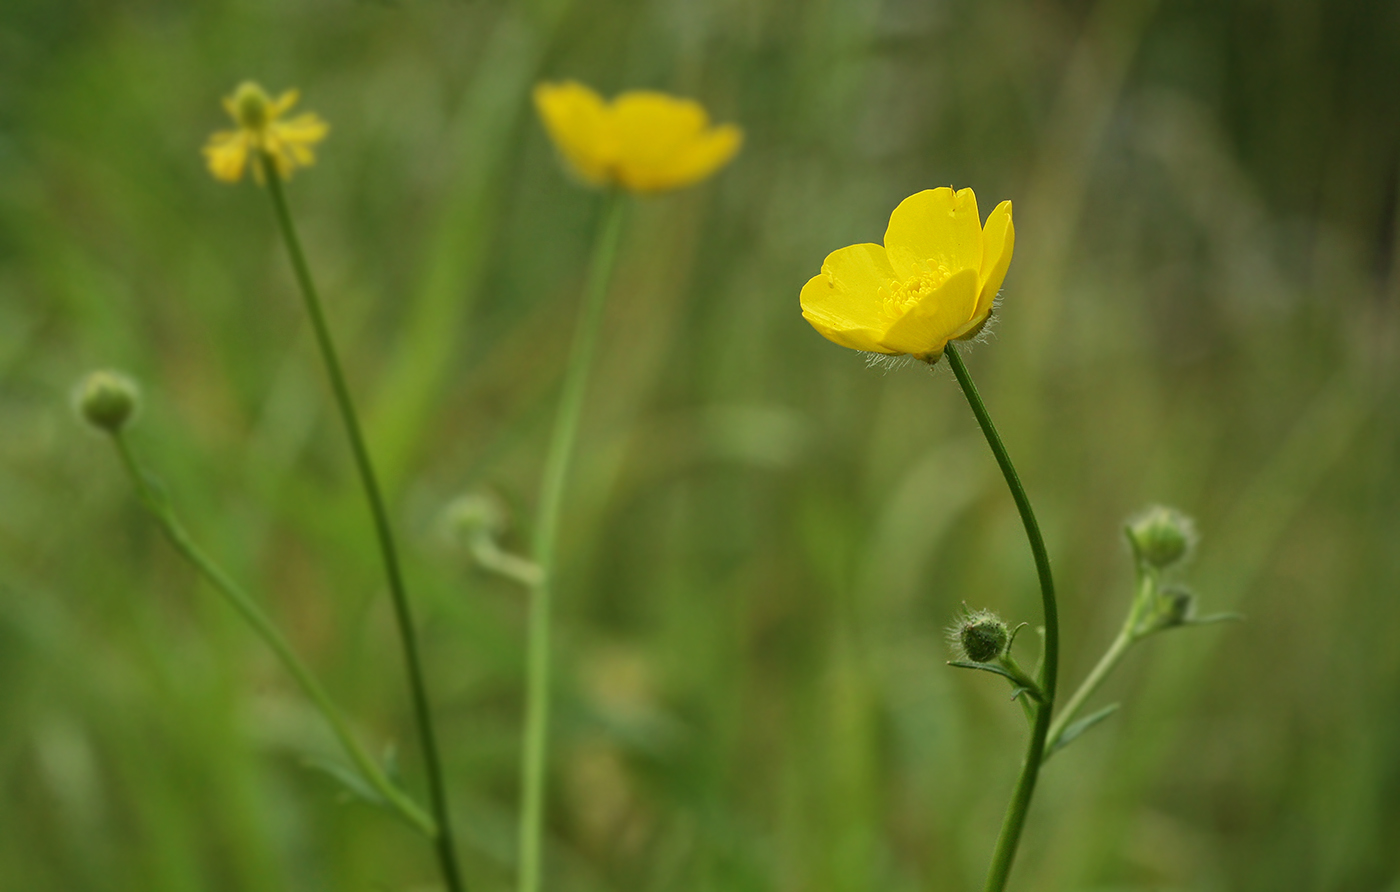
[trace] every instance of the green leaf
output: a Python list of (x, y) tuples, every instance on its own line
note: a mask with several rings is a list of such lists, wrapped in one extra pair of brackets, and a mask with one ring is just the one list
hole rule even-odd
[(1058, 739), (1047, 749), (1042, 758), (1042, 763), (1094, 726), (1106, 719), (1118, 710), (1121, 704), (1113, 703), (1072, 723), (1063, 731)]
[(1225, 622), (1244, 621), (1246, 617), (1242, 614), (1233, 612), (1226, 612), (1197, 617), (1188, 618), (1182, 625), (1205, 625)]
[(332, 759), (316, 756), (307, 756), (302, 763), (307, 767), (325, 774), (340, 785), (344, 793), (350, 797), (381, 807), (390, 807), (384, 797), (367, 782), (359, 773), (348, 766)]
[(1002, 676), (1011, 682), (1016, 691), (1013, 695), (1013, 700), (1023, 692), (1027, 693), (1031, 698), (1039, 702), (1044, 700), (1039, 688), (1025, 684), (1026, 679), (994, 663), (979, 663), (962, 660), (948, 661), (948, 665), (955, 667), (985, 671)]

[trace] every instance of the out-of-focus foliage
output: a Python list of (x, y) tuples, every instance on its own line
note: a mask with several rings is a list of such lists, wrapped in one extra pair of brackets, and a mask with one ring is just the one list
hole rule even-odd
[(1081, 677), (1122, 618), (1132, 577), (1120, 522), (1149, 501), (1196, 515), (1203, 538), (1191, 576), (1206, 610), (1241, 610), (1248, 623), (1164, 634), (1135, 653), (1105, 694), (1126, 708), (1048, 766), (1014, 880), (1024, 890), (1372, 890), (1400, 888), (1400, 618), (1397, 195), (1400, 160), (1400, 11), (1382, 2), (927, 0), (457, 0), (229, 2), (6, 0), (0, 10), (0, 889), (92, 890), (412, 889), (434, 882), (428, 849), (392, 817), (339, 799), (333, 782), (304, 764), (334, 744), (274, 662), (173, 553), (135, 503), (107, 446), (74, 421), (68, 389), (90, 367), (122, 367), (145, 383), (145, 410), (132, 435), (203, 542), (267, 603), (375, 748), (397, 746), (409, 785), (421, 779), (393, 631), (366, 518), (263, 194), (210, 181), (198, 149), (224, 116), (217, 100), (245, 78), (291, 88), (333, 125), (316, 164), (289, 187), (403, 530), (469, 872), (478, 891), (510, 883), (521, 690), (521, 598), (437, 537), (436, 515), (459, 492), (487, 484), (522, 512), (532, 501), (598, 199), (563, 175), (529, 105), (531, 85), (547, 77), (692, 95), (747, 133), (736, 163), (700, 189), (639, 203), (630, 220), (565, 518), (548, 883), (567, 890), (964, 890), (979, 883), (1019, 759), (1024, 723), (1001, 685), (947, 669), (942, 629), (963, 600), (1019, 621), (1038, 610), (1033, 571), (1011, 502), (946, 371), (875, 371), (815, 334), (798, 313), (797, 292), (834, 247), (879, 239), (891, 207), (916, 190), (950, 183), (1016, 202), (1017, 246), (993, 338), (969, 359), (1039, 509), (1060, 574), (1069, 684)]

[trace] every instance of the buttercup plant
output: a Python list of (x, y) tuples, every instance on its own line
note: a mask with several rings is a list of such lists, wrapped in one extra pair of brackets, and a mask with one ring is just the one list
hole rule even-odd
[(1042, 764), (1050, 756), (1117, 709), (1116, 703), (1082, 718), (1075, 717), (1133, 643), (1166, 628), (1217, 621), (1227, 616), (1193, 618), (1193, 598), (1181, 589), (1160, 586), (1161, 573), (1184, 559), (1195, 541), (1194, 526), (1176, 510), (1153, 508), (1127, 526), (1137, 565), (1138, 586), (1121, 633), (1062, 709), (1055, 715), (1060, 650), (1058, 609), (1048, 553), (1031, 503), (1008, 452), (954, 342), (976, 338), (991, 317), (1013, 254), (1015, 235), (1010, 201), (1001, 202), (983, 224), (973, 190), (944, 187), (919, 192), (903, 200), (892, 214), (882, 244), (860, 244), (833, 251), (799, 293), (803, 317), (823, 336), (839, 345), (880, 356), (909, 355), (932, 366), (945, 356), (1000, 468), (1020, 516), (1037, 571), (1043, 612), (1041, 660), (1035, 678), (1021, 670), (1012, 655), (1016, 633), (989, 611), (969, 612), (955, 621), (949, 633), (956, 657), (950, 665), (1000, 674), (1010, 682), (1031, 726), (1026, 753), (996, 844), (984, 889), (988, 892), (1005, 890)]
[[(597, 344), (605, 298), (622, 231), (626, 195), (658, 193), (699, 183), (729, 162), (742, 144), (742, 131), (732, 124), (712, 125), (704, 108), (694, 101), (652, 91), (631, 91), (609, 102), (579, 83), (539, 84), (534, 93), (535, 106), (567, 166), (583, 182), (604, 189), (605, 200), (542, 479), (529, 558), (512, 554), (499, 543), (508, 521), (500, 501), (478, 493), (457, 499), (444, 513), (444, 526), (465, 541), (478, 564), (529, 589), (526, 721), (522, 746), (519, 881), (522, 892), (535, 892), (540, 886), (549, 705), (551, 576), (561, 508), (589, 374)], [(78, 385), (73, 400), (82, 420), (111, 438), (140, 498), (179, 552), (215, 587), (266, 643), (327, 720), (355, 769), (324, 766), (351, 790), (368, 800), (392, 809), (432, 840), (446, 892), (465, 890), (455, 849), (445, 784), (411, 610), (389, 514), (334, 341), (287, 202), (283, 183), (298, 169), (315, 164), (315, 147), (327, 136), (330, 126), (313, 112), (287, 117), (300, 95), (292, 89), (274, 99), (258, 83), (243, 82), (222, 102), (236, 128), (213, 133), (202, 150), (210, 173), (220, 181), (237, 184), (248, 170), (267, 192), (320, 353), (368, 506), (392, 600), (426, 774), (430, 808), (422, 809), (361, 746), (333, 702), (259, 604), (194, 543), (158, 481), (141, 466), (125, 435), (139, 404), (139, 389), (128, 377), (112, 371), (95, 372)]]
[(295, 167), (315, 163), (311, 147), (325, 137), (329, 128), (312, 113), (285, 122), (280, 118), (297, 101), (298, 91), (286, 91), (275, 103), (259, 85), (246, 81), (223, 104), (238, 125), (237, 131), (216, 133), (205, 148), (211, 172), (218, 180), (238, 181), (246, 161), (253, 166), (258, 182), (266, 186), (316, 340), (368, 504), (390, 592), (402, 648), (412, 704), (427, 777), (433, 820), (432, 836), (445, 885), (450, 892), (464, 889), (457, 861), (444, 780), (414, 624), (389, 515), (337, 351), (285, 197), (283, 181)]
[[(976, 339), (992, 318), (1014, 251), (1012, 202), (1002, 201), (983, 222), (973, 190), (942, 187), (910, 195), (893, 211), (882, 244), (858, 244), (832, 252), (799, 293), (802, 315), (821, 335), (839, 345), (883, 357), (908, 356), (933, 366), (945, 357), (1008, 485), (1032, 553), (1041, 594), (1040, 657), (1034, 672), (1024, 671), (1013, 653), (1024, 622), (1013, 627), (991, 611), (965, 609), (948, 629), (956, 666), (1005, 677), (1031, 725), (1026, 752), (991, 860), (985, 891), (1005, 890), (1041, 767), (1055, 753), (1113, 713), (1116, 703), (1084, 716), (1081, 712), (1133, 644), (1164, 630), (1231, 619), (1234, 615), (1197, 616), (1195, 596), (1176, 579), (1197, 543), (1194, 523), (1178, 510), (1150, 507), (1124, 527), (1136, 568), (1136, 585), (1122, 629), (1099, 661), (1062, 706), (1058, 700), (1059, 622), (1051, 561), (1030, 500), (956, 343)], [(528, 555), (513, 554), (502, 544), (510, 519), (501, 501), (481, 492), (460, 497), (444, 510), (443, 527), (463, 541), (481, 567), (519, 584), (528, 592), (524, 724), (521, 746), (517, 892), (539, 892), (542, 884), (546, 768), (550, 728), (551, 616), (560, 518), (629, 195), (647, 195), (697, 184), (730, 163), (743, 143), (738, 126), (712, 123), (703, 105), (655, 91), (628, 91), (609, 101), (577, 82), (538, 84), (532, 97), (545, 129), (571, 174), (604, 193), (601, 212), (541, 478)], [(213, 134), (203, 149), (209, 170), (218, 181), (237, 183), (248, 169), (267, 194), (314, 334), (369, 511), (394, 611), (426, 778), (429, 806), (423, 809), (364, 748), (337, 707), (260, 605), (192, 540), (164, 488), (140, 463), (127, 436), (140, 407), (140, 389), (121, 372), (94, 371), (74, 391), (75, 408), (84, 422), (111, 439), (141, 502), (177, 549), (265, 642), (327, 722), (354, 769), (329, 768), (351, 790), (397, 814), (431, 840), (446, 892), (464, 892), (432, 712), (392, 523), (334, 341), (287, 202), (283, 183), (299, 168), (311, 166), (330, 127), (312, 112), (287, 117), (299, 96), (293, 89), (274, 99), (258, 84), (245, 81), (223, 103), (236, 128)]]
[(729, 163), (742, 143), (742, 130), (733, 124), (711, 125), (708, 113), (697, 102), (654, 91), (627, 91), (608, 103), (589, 87), (571, 81), (539, 84), (534, 91), (535, 105), (546, 130), (569, 169), (586, 184), (604, 189), (604, 202), (548, 449), (539, 493), (529, 560), (535, 578), (527, 583), (529, 598), (527, 626), (526, 713), (521, 765), (521, 804), (518, 834), (518, 891), (537, 892), (541, 883), (546, 768), (550, 714), (551, 610), (556, 546), (561, 508), (574, 452), (584, 396), (598, 342), (606, 296), (621, 236), (626, 194), (654, 194), (696, 184)]
[(144, 508), (152, 515), (174, 547), (250, 626), (271, 650), (325, 719), (355, 768), (353, 774), (333, 765), (322, 765), (364, 800), (392, 809), (412, 825), (429, 836), (436, 834), (436, 823), (389, 776), (383, 767), (365, 751), (334, 702), (256, 600), (194, 542), (161, 482), (141, 465), (127, 435), (140, 399), (140, 389), (131, 378), (118, 372), (103, 370), (90, 373), (77, 385), (75, 400), (79, 416), (95, 430), (109, 436)]
[(362, 749), (334, 704), (257, 602), (192, 541), (161, 486), (142, 468), (123, 434), (136, 404), (136, 390), (128, 380), (109, 372), (94, 373), (79, 387), (78, 410), (89, 423), (110, 434), (143, 504), (157, 519), (178, 551), (222, 594), (272, 650), (325, 717), (356, 768), (354, 772), (327, 766), (352, 791), (371, 801), (391, 807), (432, 840), (447, 892), (462, 892), (464, 887), (457, 861), (444, 780), (414, 626), (389, 515), (326, 318), (286, 201), (283, 183), (297, 167), (310, 167), (315, 161), (313, 147), (327, 136), (329, 126), (312, 112), (284, 119), (300, 94), (291, 89), (274, 100), (259, 84), (245, 81), (223, 103), (237, 129), (213, 133), (203, 150), (210, 172), (219, 181), (237, 183), (250, 166), (257, 182), (266, 188), (318, 346), (368, 505), (390, 592), (404, 657), (409, 690), (427, 777), (430, 811), (425, 811), (389, 777), (385, 769)]

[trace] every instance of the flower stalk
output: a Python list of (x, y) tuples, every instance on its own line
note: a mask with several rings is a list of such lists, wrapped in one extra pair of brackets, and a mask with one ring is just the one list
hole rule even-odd
[(1039, 681), (1041, 697), (1034, 706), (1034, 719), (1023, 765), (1002, 825), (984, 888), (985, 892), (1002, 892), (1005, 888), (1019, 843), (1044, 756), (1054, 703), (1058, 673), (1059, 639), (1058, 614), (1049, 558), (1032, 506), (1015, 468), (985, 405), (955, 345), (950, 340), (943, 351), (1003, 474), (1021, 518), (1034, 559), (1041, 590), (1044, 619), (1043, 661)]
[(123, 432), (111, 431), (112, 440), (142, 504), (157, 521), (173, 546), (225, 599), (274, 653), (289, 673), (322, 714), (362, 777), (390, 808), (430, 838), (437, 834), (437, 826), (431, 817), (399, 787), (388, 778), (379, 764), (367, 754), (353, 734), (347, 722), (322, 686), (301, 661), (290, 644), (253, 598), (195, 544), (164, 494), (139, 465)]
[(1139, 627), (1144, 606), (1149, 602), (1155, 583), (1151, 573), (1140, 571), (1137, 593), (1124, 623), (1116, 637), (1097, 663), (1066, 702), (1049, 729), (1044, 759), (1055, 752), (1067, 728), (1087, 701), (1098, 689), (1134, 643), (1144, 634)]
[(403, 652), (418, 736), (424, 761), (436, 833), (432, 838), (447, 892), (462, 892), (465, 887), (458, 867), (442, 769), (410, 605), (406, 593), (398, 553), (387, 509), (337, 352), (286, 201), (277, 159), (264, 149), (258, 159), (273, 207), (317, 341), (368, 503), (388, 583)]
[(529, 588), (526, 667), (526, 707), (521, 769), (521, 804), (518, 833), (518, 892), (538, 892), (541, 883), (545, 785), (550, 710), (551, 638), (551, 612), (557, 539), (562, 503), (573, 458), (584, 397), (597, 346), (607, 292), (620, 240), (625, 208), (624, 194), (613, 190), (607, 194), (591, 258), (586, 290), (571, 348), (544, 469), (532, 541), (532, 562), (538, 573)]

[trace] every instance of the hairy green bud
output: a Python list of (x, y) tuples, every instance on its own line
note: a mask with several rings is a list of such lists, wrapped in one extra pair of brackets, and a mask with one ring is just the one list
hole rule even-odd
[(961, 616), (949, 630), (949, 637), (955, 649), (966, 656), (968, 660), (978, 663), (992, 662), (1002, 656), (1010, 642), (1010, 631), (1004, 621), (990, 611), (981, 610)]
[(1159, 506), (1153, 506), (1140, 514), (1127, 525), (1126, 534), (1138, 559), (1157, 569), (1165, 569), (1178, 563), (1189, 554), (1194, 545), (1196, 538), (1194, 523), (1190, 518), (1175, 509)]
[(140, 393), (138, 385), (126, 375), (111, 370), (99, 370), (91, 373), (80, 382), (75, 391), (74, 401), (78, 412), (82, 419), (96, 429), (111, 434), (120, 433), (129, 423), (139, 409)]

